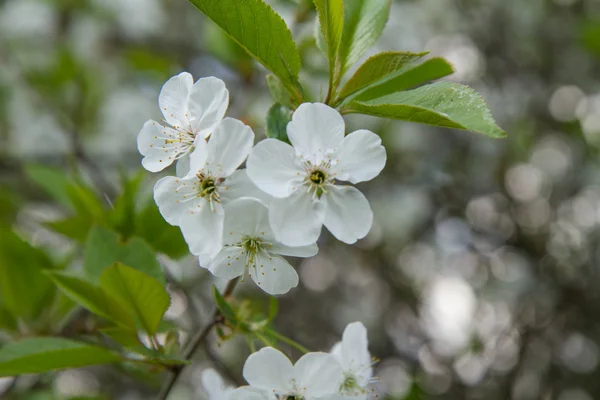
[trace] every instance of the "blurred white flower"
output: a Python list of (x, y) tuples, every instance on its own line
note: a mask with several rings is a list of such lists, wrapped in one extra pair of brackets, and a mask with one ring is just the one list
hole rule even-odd
[(39, 39), (50, 39), (55, 35), (58, 18), (57, 14), (50, 3), (44, 1), (34, 0), (12, 0), (2, 4), (0, 15), (0, 31), (5, 38), (20, 37), (25, 37)]
[(154, 188), (154, 198), (162, 215), (168, 223), (181, 227), (182, 232), (193, 254), (210, 259), (218, 253), (222, 246), (222, 238), (224, 214), (223, 205), (236, 198), (250, 195), (254, 186), (243, 170), (235, 171), (246, 159), (254, 140), (254, 134), (251, 128), (232, 118), (226, 118), (217, 125), (208, 143), (203, 139), (197, 142), (196, 147), (190, 158), (190, 171), (182, 178), (171, 176), (165, 177), (158, 181)]
[(229, 400), (271, 400), (275, 399), (300, 400), (329, 400), (338, 398), (335, 394), (342, 380), (342, 372), (340, 366), (330, 354), (316, 352), (306, 354), (293, 365), (289, 359), (281, 352), (271, 347), (266, 347), (248, 357), (243, 370), (243, 376), (250, 385), (239, 388), (230, 395)]
[(278, 255), (301, 257), (313, 257), (318, 251), (316, 244), (300, 247), (291, 247), (283, 245), (277, 242), (269, 225), (267, 207), (258, 200), (249, 198), (243, 198), (231, 202), (225, 209), (223, 248), (216, 257), (207, 264), (207, 268), (217, 277), (231, 279), (244, 274), (246, 270), (259, 287), (271, 295), (282, 294), (287, 292), (298, 284), (298, 275), (292, 266), (284, 259)]
[(208, 400), (224, 400), (233, 392), (234, 388), (227, 386), (223, 381), (220, 375), (213, 369), (210, 368), (203, 371), (201, 378), (203, 387), (208, 395)]
[(372, 360), (368, 348), (367, 330), (361, 322), (355, 322), (350, 324), (345, 328), (341, 342), (339, 342), (333, 346), (331, 353), (341, 365), (343, 372), (343, 380), (339, 390), (340, 394), (353, 399), (366, 399), (369, 393), (368, 386), (371, 382), (373, 377)]
[(185, 156), (208, 137), (223, 118), (227, 109), (229, 101), (229, 93), (223, 81), (213, 77), (201, 78), (194, 84), (192, 75), (187, 72), (183, 72), (171, 78), (164, 85), (159, 96), (159, 105), (164, 118), (165, 125), (152, 120), (147, 121), (138, 135), (138, 149), (144, 157), (142, 161), (143, 167), (152, 172), (157, 172), (172, 164), (176, 160)]
[(367, 235), (372, 225), (373, 215), (369, 203), (363, 194), (352, 186), (336, 185), (336, 179), (353, 183), (371, 180), (380, 173), (386, 163), (386, 154), (380, 138), (368, 130), (359, 130), (344, 137), (345, 123), (338, 111), (326, 105), (317, 103), (306, 103), (299, 106), (287, 127), (287, 133), (293, 147), (276, 139), (265, 139), (252, 150), (248, 160), (248, 175), (259, 188), (275, 197), (269, 207), (270, 224), (278, 241), (291, 246), (308, 245), (317, 241), (323, 224), (339, 240), (351, 244)]

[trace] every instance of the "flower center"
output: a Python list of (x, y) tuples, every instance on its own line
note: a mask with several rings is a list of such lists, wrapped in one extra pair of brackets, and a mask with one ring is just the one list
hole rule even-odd
[(223, 178), (215, 178), (201, 171), (196, 174), (199, 181), (196, 187), (197, 192), (197, 196), (205, 199), (211, 204), (211, 208), (214, 207), (214, 203), (220, 203), (220, 197), (218, 187), (224, 180)]
[(326, 180), (326, 176), (324, 172), (320, 170), (314, 170), (311, 174), (309, 180), (313, 183), (317, 185), (322, 185)]
[(332, 184), (334, 178), (326, 172), (328, 165), (322, 164), (316, 167), (312, 166), (308, 161), (305, 166), (307, 173), (304, 181), (308, 188), (308, 191), (313, 193), (313, 195), (319, 198), (326, 192), (326, 185)]
[(256, 254), (256, 253), (260, 252), (263, 246), (263, 242), (258, 238), (245, 238), (242, 243), (242, 245), (247, 252)]
[(210, 178), (207, 178), (201, 182), (201, 193), (205, 193), (205, 195), (207, 195), (212, 194), (215, 190), (216, 188), (214, 180)]
[(346, 374), (342, 383), (340, 387), (340, 392), (345, 395), (361, 394), (365, 392), (364, 388), (361, 387), (358, 383), (355, 376), (351, 374)]
[(279, 396), (281, 395), (277, 395), (277, 399), (284, 400), (304, 400), (305, 398), (305, 397), (300, 395), (294, 394), (286, 394), (286, 395)]

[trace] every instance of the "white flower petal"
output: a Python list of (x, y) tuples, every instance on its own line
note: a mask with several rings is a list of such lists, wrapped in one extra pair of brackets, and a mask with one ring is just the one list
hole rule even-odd
[(366, 236), (372, 227), (373, 219), (373, 215), (368, 201), (362, 193), (356, 188), (349, 186), (332, 186), (327, 187), (327, 192), (324, 197), (327, 204), (324, 223), (328, 230), (339, 240), (346, 243), (351, 244)]
[(239, 388), (234, 391), (225, 399), (218, 399), (221, 400), (272, 400), (272, 395), (270, 391), (257, 389), (248, 386), (244, 386)]
[(313, 352), (305, 355), (298, 360), (294, 367), (294, 375), (297, 381), (297, 385), (306, 389), (307, 397), (316, 396), (332, 395), (337, 392), (342, 380), (342, 371), (339, 364), (330, 354), (319, 352)]
[(190, 169), (190, 156), (191, 155), (187, 154), (186, 155), (178, 159), (177, 163), (176, 164), (176, 175), (179, 177), (184, 177), (189, 173)]
[(206, 268), (215, 276), (221, 278), (229, 280), (244, 274), (246, 266), (246, 262), (245, 251), (239, 247), (229, 246), (223, 248), (210, 262)]
[(206, 162), (209, 155), (208, 150), (208, 144), (205, 139), (195, 140), (194, 148), (189, 157), (189, 168), (188, 177), (195, 175), (206, 167)]
[(311, 194), (307, 193), (302, 189), (299, 189), (290, 196), (283, 199), (275, 198), (271, 203), (269, 207), (269, 221), (277, 241), (288, 246), (306, 246), (315, 243), (319, 237), (325, 216), (325, 206), (324, 202), (318, 200), (314, 200)]
[(275, 242), (271, 246), (268, 252), (286, 256), (306, 258), (315, 256), (318, 252), (318, 247), (316, 243), (311, 244), (311, 245), (295, 247), (288, 246)]
[(154, 199), (163, 218), (171, 225), (180, 225), (181, 221), (189, 215), (190, 211), (196, 209), (205, 200), (197, 196), (195, 185), (196, 181), (192, 179), (179, 178), (171, 176), (167, 176), (159, 180), (154, 187)]
[(222, 249), (222, 244), (224, 213), (223, 208), (219, 203), (214, 203), (212, 210), (208, 201), (204, 200), (199, 206), (192, 211), (181, 220), (180, 227), (191, 253), (198, 256), (203, 260), (209, 260), (214, 258)]
[(339, 149), (345, 134), (345, 124), (343, 119), (338, 111), (324, 104), (318, 103), (304, 103), (297, 108), (292, 117), (291, 121), (287, 127), (288, 136), (297, 154), (314, 163), (318, 164), (328, 156), (336, 153)]
[(289, 359), (281, 352), (271, 347), (265, 347), (249, 356), (245, 363), (243, 370), (243, 375), (246, 380), (252, 387), (269, 391), (274, 390), (282, 392), (289, 392), (292, 388), (292, 380), (294, 377), (294, 367)]
[(225, 118), (216, 127), (209, 140), (207, 148), (207, 168), (209, 173), (218, 177), (226, 177), (232, 174), (244, 161), (247, 157), (253, 145), (254, 139), (254, 134), (251, 128), (240, 121), (232, 118)]
[(198, 80), (191, 89), (189, 100), (190, 125), (195, 133), (202, 138), (208, 137), (214, 129), (217, 123), (223, 119), (229, 104), (229, 93), (223, 81), (214, 77), (206, 77)]
[(336, 359), (341, 364), (343, 363), (342, 352), (342, 343), (343, 342), (339, 341), (333, 346), (330, 352)]
[(273, 196), (281, 198), (289, 196), (293, 191), (295, 187), (300, 186), (304, 177), (305, 173), (303, 168), (295, 154), (293, 147), (277, 139), (265, 139), (258, 143), (252, 150), (248, 158), (247, 165), (248, 174), (251, 180), (262, 190)]
[(366, 386), (372, 376), (371, 356), (368, 350), (368, 345), (367, 330), (361, 322), (355, 322), (348, 325), (344, 330), (341, 347), (342, 365), (343, 370), (352, 372), (361, 381), (357, 382), (362, 386)]
[(226, 204), (237, 199), (244, 197), (257, 199), (267, 206), (272, 199), (272, 196), (261, 190), (256, 186), (248, 176), (246, 169), (238, 169), (231, 174), (220, 186), (219, 193), (221, 197), (221, 203)]
[(202, 372), (201, 379), (202, 385), (208, 395), (208, 400), (223, 400), (226, 395), (230, 390), (226, 387), (220, 375), (212, 368), (208, 368)]
[(230, 202), (225, 208), (224, 235), (224, 244), (230, 244), (239, 243), (243, 237), (252, 237), (265, 236), (260, 234), (266, 230), (271, 231), (268, 220), (268, 211), (265, 205), (258, 200), (250, 198), (242, 198)]
[(280, 257), (268, 254), (267, 252), (262, 252), (256, 260), (256, 265), (249, 265), (249, 274), (259, 287), (271, 295), (278, 295), (287, 293), (292, 288), (297, 286), (299, 280), (298, 275), (295, 270), (287, 261)]
[(193, 76), (187, 72), (183, 72), (171, 78), (164, 84), (159, 95), (159, 105), (165, 119), (169, 124), (175, 128), (188, 128), (186, 113), (188, 113), (188, 98), (193, 85)]
[(145, 169), (151, 172), (157, 172), (162, 170), (171, 164), (176, 158), (179, 152), (178, 149), (179, 147), (172, 144), (165, 143), (165, 140), (173, 140), (178, 137), (177, 133), (171, 128), (161, 126), (157, 121), (149, 120), (144, 124), (137, 137), (137, 144), (139, 152), (144, 156), (142, 163)]
[(381, 172), (385, 165), (386, 161), (386, 152), (381, 143), (381, 138), (374, 133), (367, 130), (358, 130), (345, 137), (342, 143), (340, 152), (336, 156), (338, 162), (332, 169), (336, 174), (337, 179), (356, 183), (370, 180), (376, 177)]

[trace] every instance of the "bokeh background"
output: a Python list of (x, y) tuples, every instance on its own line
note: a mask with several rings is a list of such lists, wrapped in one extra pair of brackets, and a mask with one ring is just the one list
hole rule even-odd
[[(472, 86), (484, 95), (500, 125), (510, 134), (506, 140), (496, 140), (466, 132), (349, 115), (349, 131), (363, 126), (381, 135), (388, 152), (388, 163), (381, 177), (360, 186), (371, 202), (377, 220), (369, 236), (352, 247), (341, 244), (324, 232), (317, 257), (296, 262), (301, 279), (299, 287), (280, 299), (276, 328), (313, 350), (329, 350), (348, 323), (359, 319), (368, 327), (371, 351), (380, 361), (375, 365), (380, 399), (592, 400), (600, 398), (600, 63), (600, 0), (395, 0), (384, 36), (368, 54), (386, 50), (430, 51), (451, 61), (457, 72), (448, 78)], [(228, 114), (252, 125), (258, 138), (264, 137), (264, 117), (272, 101), (265, 86), (264, 71), (186, 0), (2, 0), (0, 10), (0, 229), (13, 229), (52, 258), (78, 268), (81, 245), (49, 228), (49, 223), (66, 217), (65, 208), (37, 184), (30, 169), (48, 166), (87, 182), (108, 209), (122, 188), (123, 176), (143, 176), (137, 202), (147, 204), (158, 176), (142, 171), (135, 138), (145, 119), (160, 118), (156, 99), (161, 86), (171, 76), (187, 69), (196, 78), (213, 75), (225, 80), (232, 96)], [(114, 367), (98, 367), (18, 379), (0, 379), (0, 399), (151, 399), (166, 376)], [(167, 317), (180, 326), (182, 342), (210, 319), (212, 283), (222, 286), (189, 255), (179, 259), (161, 255), (173, 301)], [(173, 393), (172, 399), (205, 399), (199, 380), (202, 369), (212, 366), (233, 382), (240, 382), (243, 362), (250, 351), (242, 337), (222, 343), (212, 336), (208, 349), (199, 351)], [(315, 47), (313, 36), (315, 14), (307, 1), (269, 1), (291, 27), (303, 57), (303, 82), (316, 98), (327, 91), (326, 61)], [(235, 296), (251, 309), (265, 307), (268, 298), (249, 281), (241, 284)], [(0, 342), (28, 335), (0, 330)], [(144, 234), (149, 238), (163, 234), (150, 225)], [(83, 313), (80, 323), (86, 325), (90, 316)], [(284, 347), (293, 359), (299, 354)]]

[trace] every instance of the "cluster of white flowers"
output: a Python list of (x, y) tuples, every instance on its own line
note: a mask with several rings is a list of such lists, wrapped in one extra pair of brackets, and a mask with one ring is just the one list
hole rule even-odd
[(372, 361), (368, 348), (367, 331), (359, 321), (348, 325), (343, 334), (342, 341), (334, 345), (330, 353), (316, 352), (305, 354), (294, 364), (281, 352), (271, 347), (266, 347), (249, 356), (244, 366), (243, 375), (249, 385), (235, 389), (225, 385), (220, 376), (212, 369), (205, 370), (202, 377), (202, 383), (208, 395), (208, 400), (366, 400), (372, 393), (369, 384), (373, 381)]
[[(344, 120), (338, 111), (324, 104), (307, 103), (299, 105), (286, 129), (291, 145), (277, 139), (265, 139), (254, 146), (254, 132), (239, 120), (225, 117), (230, 95), (223, 82), (215, 77), (203, 78), (194, 83), (192, 76), (185, 71), (166, 82), (159, 96), (159, 104), (164, 117), (163, 123), (147, 120), (138, 136), (138, 148), (143, 157), (142, 164), (148, 171), (159, 172), (177, 160), (177, 176), (168, 176), (159, 180), (154, 189), (154, 198), (166, 222), (180, 227), (192, 254), (197, 255), (201, 266), (210, 270), (215, 276), (230, 279), (248, 273), (258, 286), (270, 294), (284, 294), (299, 283), (295, 269), (281, 256), (310, 257), (318, 252), (316, 243), (323, 225), (339, 240), (351, 244), (367, 235), (372, 226), (373, 215), (367, 199), (359, 190), (340, 181), (355, 183), (371, 180), (380, 173), (386, 163), (386, 153), (379, 137), (368, 130), (359, 130), (346, 136)], [(247, 169), (239, 168), (247, 160)]]

